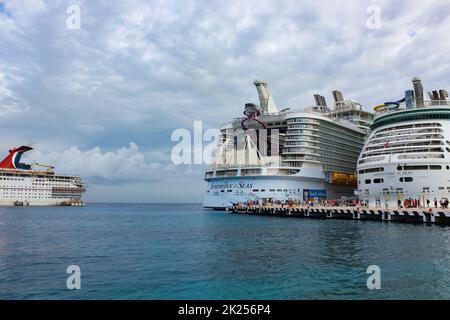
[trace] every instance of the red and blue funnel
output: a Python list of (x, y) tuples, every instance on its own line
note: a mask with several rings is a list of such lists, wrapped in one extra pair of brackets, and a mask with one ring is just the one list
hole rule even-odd
[(29, 166), (20, 163), (20, 161), (22, 154), (33, 149), (33, 148), (26, 146), (20, 146), (20, 147), (9, 150), (9, 155), (0, 162), (0, 168), (5, 169), (29, 169)]

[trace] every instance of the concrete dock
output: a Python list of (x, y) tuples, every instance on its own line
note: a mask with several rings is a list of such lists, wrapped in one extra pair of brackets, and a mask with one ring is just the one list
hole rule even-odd
[(328, 207), (318, 206), (306, 207), (298, 206), (290, 207), (286, 206), (282, 207), (278, 206), (244, 206), (240, 205), (227, 208), (227, 212), (235, 214), (243, 214), (267, 216), (308, 218), (323, 219), (365, 220), (377, 221), (430, 224), (446, 224), (450, 225), (450, 210), (438, 208), (414, 208), (388, 209), (360, 207)]

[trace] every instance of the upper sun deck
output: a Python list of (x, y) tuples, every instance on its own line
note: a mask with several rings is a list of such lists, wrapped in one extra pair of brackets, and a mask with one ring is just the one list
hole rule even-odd
[(42, 171), (32, 170), (16, 169), (12, 169), (0, 168), (0, 176), (4, 176), (9, 177), (7, 176), (24, 177), (31, 177), (40, 178), (57, 179), (70, 180), (74, 179), (77, 180), (81, 180), (81, 176), (75, 176), (64, 174), (57, 174), (53, 171)]
[(418, 120), (441, 119), (450, 119), (450, 101), (444, 100), (433, 100), (429, 101), (424, 101), (419, 108), (413, 104), (409, 109), (405, 103), (398, 104), (398, 107), (393, 108), (385, 107), (383, 109), (376, 111), (374, 122), (371, 128), (373, 130), (379, 127), (401, 122)]

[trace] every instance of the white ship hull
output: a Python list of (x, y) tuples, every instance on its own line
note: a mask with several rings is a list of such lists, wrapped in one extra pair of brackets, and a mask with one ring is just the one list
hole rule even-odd
[(81, 198), (85, 189), (79, 177), (55, 175), (40, 172), (19, 170), (0, 170), (0, 206), (53, 206), (62, 205), (81, 204)]
[(13, 201), (9, 200), (1, 200), (0, 202), (0, 206), (58, 206), (71, 205), (73, 202), (73, 205), (82, 205), (83, 203), (79, 200), (75, 201), (72, 199), (66, 198), (68, 199), (48, 200), (42, 200), (18, 199)]
[(351, 186), (334, 186), (319, 180), (296, 176), (273, 176), (239, 177), (216, 179), (208, 181), (208, 188), (205, 194), (204, 207), (214, 209), (222, 210), (236, 203), (246, 203), (249, 201), (254, 201), (258, 202), (264, 199), (270, 199), (274, 201), (286, 201), (290, 200), (302, 202), (308, 200), (318, 201), (326, 199), (338, 199), (344, 196), (352, 196), (355, 189)]
[(372, 128), (372, 132), (368, 138), (358, 160), (358, 190), (359, 198), (369, 206), (388, 208), (411, 207), (447, 207), (450, 196), (450, 104), (447, 91), (442, 89), (428, 92), (429, 100), (424, 100), (424, 90), (420, 79), (416, 77), (412, 80), (414, 90), (406, 90), (404, 98), (394, 102), (386, 102), (374, 107), (376, 114)]
[[(429, 206), (434, 207), (435, 198), (438, 202), (443, 198), (450, 198), (450, 170), (448, 169), (448, 163), (424, 162), (416, 162), (416, 164), (409, 162), (407, 166), (428, 167), (435, 167), (440, 169), (408, 170), (398, 170), (398, 166), (405, 165), (401, 162), (394, 161), (393, 163), (386, 163), (380, 164), (385, 168), (383, 172), (364, 174), (360, 175), (360, 199), (365, 201), (369, 206), (378, 207), (398, 208), (399, 204), (404, 207), (404, 202), (409, 199), (418, 200), (420, 206), (427, 206), (427, 200), (429, 200)], [(383, 183), (373, 184), (374, 179), (382, 179)], [(371, 185), (364, 184), (368, 179), (372, 181)], [(410, 180), (412, 182), (399, 182)]]
[[(9, 150), (9, 154), (0, 162), (0, 206), (45, 206), (68, 205), (82, 205), (81, 198), (86, 189), (80, 177), (56, 174), (52, 166), (35, 163), (31, 165), (20, 162), (22, 154), (34, 149), (28, 146), (22, 146)], [(46, 167), (45, 171), (34, 170), (32, 166)]]

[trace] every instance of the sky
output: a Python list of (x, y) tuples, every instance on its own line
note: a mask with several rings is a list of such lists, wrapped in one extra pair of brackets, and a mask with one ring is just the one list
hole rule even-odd
[[(216, 128), (230, 119), (241, 115), (245, 102), (259, 102), (252, 80), (265, 79), (278, 106), (298, 109), (312, 105), (314, 92), (323, 94), (331, 104), (331, 90), (340, 89), (345, 97), (360, 101), (367, 110), (379, 103), (402, 98), (413, 77), (418, 75), (423, 81), (425, 90), (450, 89), (450, 43), (447, 38), (450, 27), (450, 2), (441, 0), (371, 1), (324, 0), (304, 1), (229, 0), (225, 1), (150, 1), (0, 0), (0, 153), (6, 153), (11, 146), (30, 145), (36, 149), (23, 157), (26, 161), (53, 164), (58, 172), (81, 175), (88, 185), (86, 200), (92, 202), (201, 202), (206, 185), (202, 179), (205, 165), (175, 165), (169, 156), (176, 142), (171, 141), (171, 132), (182, 127), (193, 132), (194, 121), (202, 121), (203, 129)], [(74, 4), (79, 10), (79, 28), (73, 28), (73, 11), (69, 10)]]

